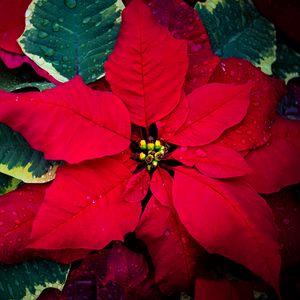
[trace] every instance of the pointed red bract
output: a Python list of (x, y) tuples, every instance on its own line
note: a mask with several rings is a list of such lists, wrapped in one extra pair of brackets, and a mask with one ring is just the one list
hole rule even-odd
[(236, 180), (231, 182), (229, 181), (225, 182), (214, 180), (200, 174), (195, 170), (189, 169), (182, 167), (176, 168), (173, 186), (173, 199), (175, 208), (182, 222), (192, 236), (205, 248), (211, 253), (215, 253), (220, 254), (242, 264), (261, 277), (276, 289), (278, 289), (278, 281), (280, 269), (280, 261), (279, 246), (277, 242), (277, 231), (275, 228), (272, 212), (264, 200), (252, 189), (247, 185)]
[(146, 1), (151, 9), (154, 16), (159, 23), (164, 26), (167, 27), (173, 36), (178, 39), (185, 39), (188, 44), (188, 51), (189, 65), (186, 77), (184, 91), (188, 93), (208, 82), (209, 79), (214, 69), (220, 60), (218, 56), (214, 54), (211, 48), (209, 38), (205, 29), (198, 15), (194, 9), (186, 4), (183, 0), (148, 0)]
[(252, 287), (250, 283), (230, 280), (225, 279), (221, 280), (217, 280), (197, 279), (195, 287), (195, 300), (255, 300), (254, 295)]
[(156, 125), (158, 129), (159, 137), (168, 141), (181, 126), (183, 125), (187, 118), (189, 111), (189, 105), (187, 99), (183, 94), (182, 97), (180, 101), (173, 111), (171, 112), (165, 117), (156, 123)]
[(111, 240), (122, 240), (126, 233), (134, 230), (139, 218), (142, 206), (138, 203), (128, 203), (121, 197), (131, 174), (127, 168), (122, 165), (119, 161), (109, 158), (104, 158), (100, 159), (88, 161), (77, 165), (70, 165), (62, 167), (58, 170), (56, 179), (48, 189), (46, 193), (45, 199), (35, 219), (32, 230), (32, 242), (29, 246), (30, 248), (49, 249), (79, 248), (88, 249), (100, 249), (107, 245)]
[(97, 158), (103, 156), (116, 154), (127, 148), (129, 144), (130, 132), (130, 122), (128, 113), (125, 107), (117, 97), (107, 92), (97, 92), (85, 86), (81, 78), (78, 77), (63, 85), (49, 90), (41, 92), (34, 92), (13, 94), (8, 92), (0, 91), (0, 121), (10, 126), (14, 129), (22, 134), (32, 147), (43, 152), (47, 159), (65, 160), (70, 163), (76, 163), (88, 159)]
[(181, 223), (175, 211), (164, 206), (152, 196), (146, 207), (136, 231), (137, 237), (143, 240), (146, 244), (149, 250), (155, 269), (155, 279), (161, 290), (167, 294), (171, 294), (175, 292), (184, 291), (191, 287), (194, 282), (197, 267), (196, 265), (198, 257), (205, 252), (191, 237)]
[(123, 100), (127, 107), (130, 113), (132, 122), (142, 126), (147, 127), (152, 123), (161, 119), (173, 110), (179, 102), (181, 94), (188, 62), (187, 58), (186, 41), (174, 39), (168, 31), (157, 23), (151, 13), (150, 9), (144, 4), (142, 0), (133, 0), (123, 12), (121, 29), (117, 42), (113, 51), (105, 65), (106, 73), (106, 77), (111, 86), (113, 92)]
[(285, 91), (284, 86), (282, 81), (270, 77), (261, 72), (258, 68), (254, 67), (251, 63), (245, 60), (233, 58), (223, 60), (216, 69), (209, 82), (245, 84), (250, 79), (253, 84), (250, 95), (250, 102), (247, 114), (241, 123), (228, 130), (223, 134), (218, 142), (227, 147), (233, 148), (237, 151), (253, 149), (266, 143), (270, 137), (271, 125), (275, 117), (278, 101)]
[(251, 87), (251, 83), (243, 85), (223, 84), (209, 84), (195, 90), (188, 97), (190, 111), (186, 120), (182, 126), (169, 141), (177, 145), (188, 146), (199, 146), (207, 144), (218, 138), (225, 130), (238, 123), (245, 117), (249, 103), (249, 95)]
[(263, 147), (249, 153), (246, 157), (246, 161), (250, 165), (254, 172), (246, 176), (247, 181), (260, 193), (271, 193), (279, 191), (283, 187), (300, 182), (300, 121), (292, 121), (279, 118), (274, 124), (272, 130), (272, 135), (269, 143)]
[(33, 221), (44, 198), (45, 192), (49, 185), (24, 185), (17, 190), (1, 196), (0, 215), (0, 263), (8, 264), (21, 262), (27, 260), (35, 258), (44, 258), (53, 260), (64, 263), (70, 263), (86, 256), (89, 251), (82, 249), (75, 249), (77, 250), (68, 249), (56, 251), (38, 251), (34, 249), (26, 249), (27, 244), (28, 246)]
[(241, 176), (251, 172), (252, 171), (244, 159), (240, 154), (229, 148), (224, 147), (217, 145), (212, 144), (201, 148), (195, 147), (180, 147), (172, 153), (172, 158), (174, 158), (188, 166), (196, 166), (201, 173), (210, 177), (219, 178), (227, 178)]
[(123, 199), (129, 202), (141, 202), (147, 194), (149, 189), (150, 182), (150, 178), (149, 173), (144, 167), (144, 169), (136, 174), (132, 175), (128, 182), (125, 190), (123, 195)]
[(23, 53), (20, 47), (17, 43), (17, 38), (21, 35), (24, 30), (25, 26), (25, 12), (31, 1), (32, 0), (21, 0), (23, 1), (15, 0), (1, 0), (0, 21), (0, 48), (4, 49), (4, 50), (12, 52), (19, 54)]
[(158, 168), (153, 174), (151, 180), (150, 189), (154, 197), (163, 205), (167, 207), (172, 208), (173, 204), (172, 203), (172, 186), (173, 180), (170, 174), (165, 170), (161, 168)]

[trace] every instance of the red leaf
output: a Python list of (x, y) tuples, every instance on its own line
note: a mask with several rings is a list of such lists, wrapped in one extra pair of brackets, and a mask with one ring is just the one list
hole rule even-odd
[(136, 174), (132, 175), (127, 184), (126, 188), (122, 197), (125, 200), (129, 202), (141, 202), (147, 194), (149, 189), (150, 182), (150, 178), (149, 173), (146, 169), (144, 169)]
[(227, 178), (241, 176), (251, 172), (251, 169), (240, 154), (231, 149), (216, 145), (209, 145), (201, 148), (180, 147), (173, 152), (171, 156), (179, 161), (188, 166), (196, 166), (201, 173), (210, 177), (221, 178)]
[(29, 248), (50, 249), (78, 248), (89, 249), (100, 249), (107, 245), (111, 240), (122, 240), (124, 235), (128, 232), (134, 230), (139, 218), (141, 210), (140, 204), (126, 202), (121, 197), (131, 173), (119, 161), (109, 158), (104, 158), (96, 160), (89, 161), (76, 165), (69, 165), (59, 168), (56, 179), (46, 192), (45, 199), (34, 222), (31, 236), (33, 241)]
[(155, 284), (150, 274), (146, 260), (142, 255), (135, 253), (120, 245), (115, 246), (110, 250), (104, 249), (96, 254), (88, 256), (81, 264), (79, 268), (72, 271), (61, 295), (70, 298), (86, 299), (85, 298), (101, 300), (113, 299), (117, 300), (122, 299), (133, 299), (131, 300), (146, 299), (153, 300), (164, 299)]
[(58, 85), (62, 83), (58, 81), (49, 74), (49, 73), (42, 69), (34, 62), (24, 55), (15, 54), (5, 51), (0, 48), (0, 58), (8, 68), (17, 68), (24, 64), (25, 63), (30, 65), (39, 76), (43, 77), (51, 82), (56, 83), (54, 84)]
[(246, 176), (247, 181), (260, 193), (272, 193), (278, 191), (285, 186), (295, 184), (300, 181), (300, 121), (291, 121), (278, 118), (272, 129), (272, 136), (269, 144), (263, 147), (250, 152), (246, 157), (246, 160), (255, 172)]
[(0, 21), (0, 48), (4, 49), (4, 50), (16, 53), (21, 54), (23, 53), (20, 47), (17, 43), (17, 38), (21, 35), (24, 30), (25, 26), (25, 12), (31, 1), (32, 0), (25, 0), (21, 1), (17, 0), (1, 0)]
[(130, 122), (127, 110), (118, 98), (107, 92), (100, 92), (94, 91), (86, 87), (79, 76), (69, 82), (58, 87), (40, 92), (31, 92), (14, 94), (0, 91), (0, 120), (22, 134), (31, 145), (34, 148), (44, 152), (47, 159), (54, 159), (65, 160), (71, 163), (75, 163), (88, 159), (96, 158), (107, 155), (111, 155), (119, 153), (127, 147), (129, 143), (130, 133)]
[(167, 30), (158, 24), (145, 4), (140, 0), (132, 0), (123, 13), (121, 29), (117, 42), (113, 51), (105, 65), (106, 73), (106, 77), (111, 86), (113, 92), (123, 100), (129, 110), (133, 124), (134, 123), (141, 126), (147, 127), (152, 123), (158, 121), (172, 111), (179, 102), (181, 95), (188, 63), (186, 49), (186, 42), (181, 40), (177, 40), (172, 37)]
[(275, 219), (277, 225), (279, 229), (279, 238), (281, 245), (282, 267), (282, 271), (284, 271), (291, 267), (299, 266), (300, 262), (300, 238), (299, 234), (300, 230), (300, 222), (299, 213), (300, 209), (299, 194), (299, 186), (298, 191), (290, 188), (270, 195), (266, 195), (266, 199), (273, 212)]
[(160, 203), (160, 204), (170, 208), (172, 208), (173, 204), (172, 203), (172, 186), (173, 180), (170, 174), (165, 170), (161, 168), (159, 168), (152, 174), (150, 189), (153, 195)]
[(160, 139), (161, 138), (167, 140), (169, 140), (179, 128), (183, 125), (187, 118), (189, 110), (189, 107), (187, 99), (183, 94), (182, 97), (180, 101), (173, 111), (171, 112), (165, 117), (156, 123), (158, 130)]
[(277, 289), (280, 266), (279, 246), (276, 241), (277, 232), (274, 225), (272, 212), (264, 200), (252, 189), (248, 186), (236, 180), (224, 182), (211, 179), (202, 175), (195, 170), (185, 168), (177, 166), (173, 184), (173, 193), (174, 205), (182, 222), (192, 236), (205, 248), (211, 253), (215, 253), (220, 254), (246, 266), (252, 271), (263, 278), (267, 282)]
[(1, 196), (0, 217), (0, 263), (17, 263), (26, 260), (39, 257), (53, 260), (64, 263), (69, 263), (75, 260), (85, 257), (89, 251), (81, 249), (76, 250), (50, 251), (38, 251), (30, 249), (24, 249), (28, 244), (33, 221), (38, 210), (44, 198), (45, 192), (48, 185), (24, 185), (16, 191)]
[(162, 1), (158, 0), (146, 0), (154, 16), (161, 25), (168, 28), (174, 37), (178, 39), (185, 39), (188, 44), (188, 51), (189, 65), (186, 77), (185, 88), (186, 93), (190, 93), (195, 89), (207, 83), (214, 69), (220, 60), (218, 56), (213, 53), (210, 46), (209, 38), (204, 27), (195, 10), (187, 5), (183, 0), (166, 0)]
[(252, 288), (250, 284), (246, 282), (241, 282), (229, 280), (223, 279), (225, 280), (216, 280), (196, 279), (195, 296), (195, 300), (254, 300), (254, 296)]
[(171, 294), (175, 292), (187, 290), (194, 282), (197, 266), (196, 267), (197, 260), (204, 251), (190, 236), (179, 220), (175, 211), (164, 206), (152, 196), (146, 207), (136, 231), (137, 237), (141, 239), (146, 243), (155, 267), (155, 278), (157, 283), (162, 291), (167, 294)]
[(250, 103), (248, 109), (247, 114), (241, 123), (228, 130), (223, 134), (218, 142), (227, 147), (230, 147), (237, 151), (249, 150), (265, 144), (269, 140), (270, 136), (271, 125), (275, 117), (278, 101), (284, 90), (283, 82), (272, 78), (266, 75), (256, 68), (249, 62), (241, 59), (232, 58), (223, 60), (215, 70), (210, 82), (229, 83), (243, 84), (250, 80), (253, 83), (250, 95)]
[(188, 96), (190, 111), (186, 121), (182, 126), (169, 141), (175, 144), (185, 146), (199, 146), (207, 144), (215, 140), (228, 128), (240, 122), (245, 115), (249, 104), (249, 94), (251, 87), (251, 83), (245, 85), (219, 84), (210, 84), (200, 87)]

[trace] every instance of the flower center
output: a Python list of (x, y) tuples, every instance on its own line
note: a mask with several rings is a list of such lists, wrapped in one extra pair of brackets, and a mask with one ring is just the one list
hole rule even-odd
[(149, 138), (148, 141), (147, 141), (143, 139), (138, 142), (138, 149), (136, 153), (136, 159), (141, 162), (144, 162), (148, 171), (150, 171), (156, 168), (161, 160), (163, 159), (168, 152), (169, 148), (169, 145), (158, 139), (156, 140)]

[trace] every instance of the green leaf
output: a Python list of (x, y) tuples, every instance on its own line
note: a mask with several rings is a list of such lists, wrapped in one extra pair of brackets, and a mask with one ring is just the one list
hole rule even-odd
[(204, 3), (198, 2), (195, 7), (208, 32), (214, 52), (223, 58), (234, 57), (246, 59), (250, 61), (264, 72), (268, 74), (272, 74), (271, 67), (276, 58), (276, 41), (275, 30), (273, 24), (259, 14), (250, 0), (208, 0)]
[[(52, 83), (51, 83), (44, 81), (38, 82), (40, 81), (31, 81), (32, 79), (35, 80), (37, 79), (29, 74), (28, 70), (23, 70), (27, 68), (25, 68), (9, 69), (5, 66), (3, 62), (0, 61), (0, 90), (4, 90), (10, 92), (25, 88), (36, 88), (41, 91), (56, 86)], [(26, 71), (24, 72), (21, 71)]]
[(2, 195), (7, 193), (16, 189), (21, 182), (21, 181), (17, 179), (4, 174), (1, 174), (0, 172), (0, 195)]
[(33, 0), (26, 13), (26, 27), (24, 32), (18, 41), (24, 53), (55, 78), (59, 81), (64, 82), (79, 74), (86, 83), (92, 82), (104, 75), (104, 70), (103, 66), (113, 48), (119, 32), (120, 22), (120, 14), (123, 7), (121, 0), (54, 0), (50, 1), (40, 0)]
[(63, 265), (44, 260), (39, 260), (37, 261), (25, 262), (20, 264), (12, 265), (0, 265), (0, 290), (1, 300), (18, 300), (22, 299), (27, 300), (35, 300), (41, 293), (45, 289), (51, 287), (59, 289), (62, 289), (66, 280), (70, 267), (69, 265)]
[(277, 47), (277, 58), (275, 62), (273, 63), (272, 68), (273, 74), (283, 79), (287, 82), (292, 78), (300, 76), (300, 53), (297, 52), (289, 48), (285, 45), (279, 43)]
[(32, 149), (25, 139), (19, 134), (0, 122), (0, 172), (28, 183), (42, 183), (50, 181), (54, 179), (56, 170), (60, 162), (46, 160), (41, 152)]

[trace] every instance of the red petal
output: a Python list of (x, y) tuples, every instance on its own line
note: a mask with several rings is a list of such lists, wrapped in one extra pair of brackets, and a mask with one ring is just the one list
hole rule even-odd
[(253, 84), (250, 95), (250, 102), (246, 117), (245, 117), (241, 123), (226, 131), (218, 142), (227, 147), (230, 147), (238, 151), (248, 150), (264, 144), (269, 140), (271, 125), (275, 117), (278, 101), (284, 90), (283, 82), (274, 79), (266, 75), (247, 61), (240, 59), (231, 58), (222, 61), (211, 78), (211, 82), (243, 84), (252, 79)]
[(0, 48), (4, 49), (4, 50), (20, 54), (22, 54), (22, 51), (16, 40), (21, 35), (24, 30), (25, 26), (25, 12), (31, 1), (32, 0), (21, 0), (23, 1), (15, 0), (1, 0), (0, 21)]
[(209, 84), (197, 89), (188, 96), (190, 111), (186, 121), (182, 126), (169, 141), (175, 144), (185, 146), (199, 146), (207, 144), (215, 140), (227, 129), (240, 122), (245, 115), (249, 104), (249, 94), (251, 87), (251, 83), (245, 85), (219, 84)]
[(167, 27), (174, 37), (178, 39), (185, 39), (188, 43), (188, 51), (189, 65), (185, 83), (185, 91), (188, 93), (208, 82), (209, 79), (214, 69), (220, 60), (219, 57), (212, 52), (208, 36), (204, 27), (198, 15), (194, 9), (186, 4), (183, 0), (146, 0), (154, 16), (162, 26)]
[(183, 291), (188, 289), (194, 282), (196, 271), (196, 263), (199, 256), (203, 253), (203, 249), (192, 239), (180, 222), (175, 211), (163, 206), (153, 197), (152, 197), (146, 207), (136, 231), (137, 237), (141, 239), (146, 243), (155, 267), (155, 273), (156, 281), (162, 291), (168, 295), (176, 291)]
[(125, 200), (129, 202), (141, 202), (147, 194), (149, 189), (150, 182), (150, 178), (149, 173), (146, 169), (144, 169), (136, 174), (132, 175), (127, 184), (126, 188), (122, 197)]
[(62, 251), (38, 251), (31, 249), (24, 249), (28, 244), (33, 221), (41, 204), (44, 199), (45, 191), (49, 185), (24, 185), (16, 191), (1, 196), (0, 221), (0, 263), (17, 263), (26, 260), (40, 257), (49, 259), (64, 263), (68, 263), (85, 257), (89, 251), (81, 249)]
[(44, 152), (47, 159), (54, 159), (65, 160), (71, 163), (76, 163), (80, 161), (118, 153), (126, 148), (129, 144), (130, 132), (130, 122), (127, 110), (118, 98), (107, 92), (100, 92), (94, 91), (85, 86), (80, 77), (78, 77), (63, 85), (43, 92), (34, 92), (14, 94), (0, 91), (0, 120), (22, 134), (34, 148)]
[(179, 161), (188, 166), (193, 166), (195, 165), (200, 172), (210, 177), (221, 178), (227, 178), (241, 176), (251, 172), (251, 169), (246, 162), (242, 156), (238, 153), (231, 149), (216, 145), (209, 145), (201, 148), (194, 148), (180, 147), (173, 152), (171, 156)]
[(29, 244), (31, 248), (50, 249), (78, 248), (89, 249), (100, 249), (107, 245), (111, 240), (121, 240), (127, 232), (133, 231), (138, 221), (141, 210), (140, 204), (126, 202), (121, 197), (131, 173), (119, 161), (108, 158), (104, 158), (96, 160), (89, 161), (76, 165), (68, 165), (59, 169), (56, 179), (47, 191), (44, 201), (33, 224), (32, 235), (33, 244)]
[(282, 187), (294, 184), (300, 182), (300, 121), (291, 121), (282, 119), (278, 119), (273, 126), (272, 131), (272, 136), (269, 144), (263, 147), (250, 152), (246, 157), (246, 160), (255, 172), (246, 176), (247, 181), (260, 193), (272, 193), (280, 190)]
[(254, 296), (252, 287), (249, 283), (245, 282), (234, 281), (223, 279), (225, 280), (216, 280), (196, 279), (195, 296), (195, 300), (254, 300)]
[(1, 49), (0, 50), (0, 58), (5, 64), (8, 68), (17, 68), (24, 64), (25, 63), (29, 64), (35, 71), (39, 76), (43, 77), (49, 81), (54, 83), (58, 85), (62, 83), (58, 81), (49, 74), (49, 73), (42, 69), (34, 62), (24, 55), (15, 54), (7, 52)]
[(158, 127), (159, 137), (168, 141), (181, 126), (183, 125), (187, 118), (189, 110), (189, 107), (187, 99), (183, 94), (182, 97), (180, 101), (173, 111), (161, 120), (156, 123), (157, 127)]
[(173, 180), (170, 174), (165, 170), (161, 168), (158, 168), (152, 175), (150, 188), (153, 195), (160, 203), (160, 204), (170, 208), (172, 208), (173, 204), (172, 203), (172, 184)]
[(237, 181), (230, 181), (224, 182), (211, 179), (200, 174), (195, 170), (179, 167), (176, 170), (173, 185), (173, 189), (174, 205), (182, 222), (192, 236), (205, 248), (211, 253), (215, 253), (220, 254), (246, 266), (252, 271), (263, 278), (267, 282), (277, 289), (280, 266), (279, 246), (276, 241), (277, 232), (275, 229), (272, 212), (264, 200), (253, 190), (248, 186)]
[(111, 86), (113, 92), (123, 100), (127, 107), (130, 113), (132, 121), (138, 125), (147, 127), (152, 123), (162, 118), (172, 111), (178, 103), (180, 99), (188, 62), (187, 59), (187, 53), (186, 42), (172, 38), (168, 31), (158, 24), (152, 15), (148, 7), (140, 0), (132, 0), (123, 13), (121, 29), (117, 42), (113, 51), (105, 65), (106, 73), (106, 77)]

